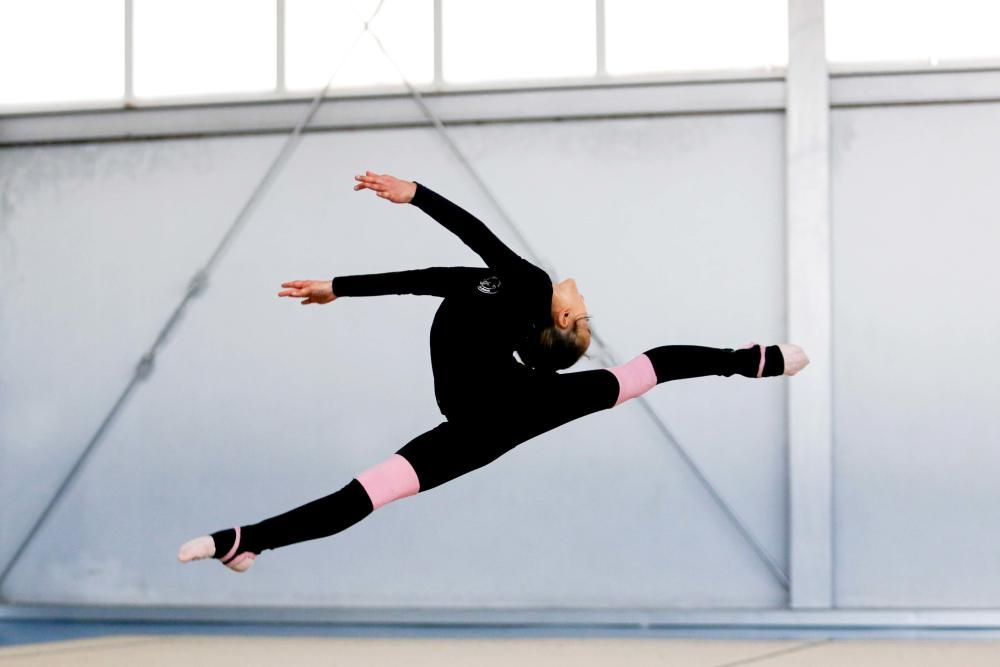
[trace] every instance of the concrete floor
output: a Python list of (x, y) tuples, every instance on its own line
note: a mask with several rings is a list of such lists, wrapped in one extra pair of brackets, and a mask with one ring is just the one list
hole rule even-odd
[(138, 634), (18, 645), (0, 649), (0, 666), (107, 666), (211, 665), (215, 667), (242, 665), (321, 665), (412, 666), (475, 665), (485, 667), (547, 665), (585, 666), (589, 665), (715, 667), (751, 665), (767, 667), (863, 667), (867, 666), (946, 667), (997, 667), (1000, 663), (1000, 640), (856, 640), (768, 641), (610, 638), (342, 638), (177, 635), (144, 635)]

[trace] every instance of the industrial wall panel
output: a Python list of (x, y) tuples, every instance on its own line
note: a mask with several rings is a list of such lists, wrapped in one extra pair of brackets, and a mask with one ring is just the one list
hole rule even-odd
[[(235, 523), (250, 523), (328, 493), (442, 420), (434, 400), (426, 338), (438, 300), (430, 297), (345, 298), (325, 307), (304, 307), (276, 297), (280, 281), (438, 265), (482, 265), (475, 255), (419, 211), (351, 191), (351, 176), (365, 167), (417, 179), (473, 210), (520, 252), (525, 251), (429, 128), (310, 134), (164, 347), (155, 366), (13, 573), (2, 592), (15, 601), (44, 603), (434, 607), (781, 607), (786, 593), (712, 501), (635, 401), (581, 420), (524, 444), (489, 466), (425, 494), (390, 505), (339, 536), (263, 554), (249, 573), (238, 577), (213, 562), (182, 566), (174, 560), (180, 542)], [(281, 144), (278, 136), (19, 148), (0, 151), (0, 561), (5, 562), (130, 375), (132, 368)], [(454, 135), (558, 278), (576, 276), (599, 331), (624, 361), (653, 346), (674, 343), (736, 347), (749, 341), (780, 342), (784, 331), (782, 115), (762, 113), (462, 127)], [(786, 563), (785, 379), (714, 378), (663, 384), (646, 396), (780, 564)], [(595, 358), (572, 370), (599, 367)]]
[(1000, 490), (996, 474), (1000, 467), (1000, 357), (992, 353), (1000, 336), (997, 181), (1000, 159), (1000, 104), (978, 104), (836, 110), (832, 122), (833, 164), (835, 499), (836, 600), (840, 607), (1000, 607)]

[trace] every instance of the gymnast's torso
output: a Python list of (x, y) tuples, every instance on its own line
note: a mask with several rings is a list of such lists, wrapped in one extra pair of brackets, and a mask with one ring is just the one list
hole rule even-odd
[(480, 221), (463, 209), (418, 183), (412, 203), (457, 236), (484, 260), (486, 267), (433, 267), (376, 274), (340, 276), (333, 279), (333, 291), (338, 296), (369, 296), (389, 294), (417, 294), (444, 297), (431, 325), (430, 344), (435, 393), (439, 408), (446, 417), (504, 417), (504, 413), (538, 372), (519, 362), (513, 354), (521, 341), (533, 331), (551, 324), (552, 281), (545, 271), (519, 256), (506, 246)]
[(457, 282), (452, 293), (443, 300), (436, 313), (430, 330), (430, 350), (436, 400), (445, 416), (499, 414), (535, 372), (516, 359), (514, 353), (524, 339), (551, 322), (552, 282), (545, 271), (523, 259), (515, 262), (496, 268), (456, 267), (465, 270), (452, 276)]

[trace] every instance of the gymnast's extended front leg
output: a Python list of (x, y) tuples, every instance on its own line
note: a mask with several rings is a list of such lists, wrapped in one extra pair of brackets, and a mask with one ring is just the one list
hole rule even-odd
[(810, 362), (800, 346), (789, 344), (772, 345), (765, 347), (757, 343), (740, 349), (707, 347), (690, 345), (668, 345), (652, 348), (625, 363), (607, 369), (618, 378), (619, 392), (615, 405), (640, 395), (660, 383), (674, 380), (715, 375), (724, 376), (741, 375), (745, 377), (757, 378), (796, 374)]
[[(191, 540), (183, 545), (178, 554), (178, 559), (183, 562), (208, 558), (215, 558), (234, 571), (245, 572), (262, 551), (329, 536), (339, 532), (359, 522), (380, 507), (394, 500), (416, 494), (421, 489), (416, 473), (408, 461), (397, 453), (387, 459), (360, 474), (339, 490), (329, 495), (255, 524), (226, 529)], [(423, 436), (435, 434), (434, 429)]]

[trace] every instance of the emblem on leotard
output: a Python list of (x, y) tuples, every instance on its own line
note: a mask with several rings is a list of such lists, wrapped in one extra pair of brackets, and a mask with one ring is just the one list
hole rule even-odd
[(487, 294), (496, 294), (501, 284), (500, 278), (496, 276), (490, 276), (480, 281), (477, 288), (480, 292)]

